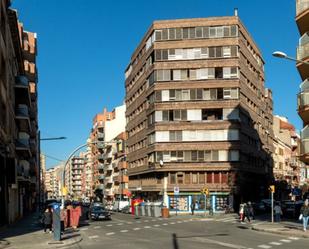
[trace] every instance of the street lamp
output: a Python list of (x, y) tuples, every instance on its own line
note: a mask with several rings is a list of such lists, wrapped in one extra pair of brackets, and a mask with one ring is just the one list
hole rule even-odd
[(295, 58), (289, 56), (285, 53), (281, 51), (276, 51), (271, 54), (274, 56), (274, 57), (286, 59), (294, 61), (299, 63), (303, 63), (309, 65), (309, 62), (303, 61), (304, 60), (299, 60)]
[(53, 140), (63, 140), (68, 138), (66, 137), (63, 136), (59, 137), (54, 137), (40, 138), (40, 141)]

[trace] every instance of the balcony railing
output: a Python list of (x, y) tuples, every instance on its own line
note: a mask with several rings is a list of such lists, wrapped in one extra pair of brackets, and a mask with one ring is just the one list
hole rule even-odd
[(104, 170), (104, 164), (99, 164), (98, 166), (98, 170)]
[(309, 105), (309, 91), (304, 91), (306, 92), (302, 92), (298, 94), (298, 109), (300, 109), (304, 108), (304, 107)]
[(301, 132), (301, 153), (302, 155), (307, 154), (309, 153), (309, 126), (307, 126), (303, 128)]
[(105, 176), (103, 175), (99, 175), (98, 178), (100, 180), (104, 180), (105, 178)]
[(16, 148), (22, 149), (26, 149), (28, 150), (30, 148), (29, 139), (30, 138), (20, 138), (16, 140)]
[(309, 43), (302, 45), (300, 45), (298, 46), (297, 51), (297, 58), (298, 60), (302, 60), (308, 57), (309, 57)]
[(296, 3), (296, 15), (298, 15), (304, 11), (305, 10), (309, 8), (309, 0), (297, 0)]
[(108, 171), (112, 171), (113, 169), (113, 165), (111, 164), (107, 164), (105, 167), (106, 170)]
[(15, 79), (15, 82), (16, 86), (25, 87), (29, 87), (29, 81), (27, 77), (23, 75), (19, 75), (21, 76), (17, 76)]
[(15, 113), (16, 115), (16, 117), (29, 118), (29, 110), (27, 106), (25, 105), (18, 105), (18, 106)]

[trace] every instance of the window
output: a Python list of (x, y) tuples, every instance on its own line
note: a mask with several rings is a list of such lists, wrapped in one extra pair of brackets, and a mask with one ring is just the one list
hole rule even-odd
[(163, 29), (162, 32), (162, 40), (167, 40), (168, 38), (168, 29)]
[(214, 175), (214, 183), (220, 183), (220, 176), (218, 172), (215, 172)]
[(232, 67), (230, 71), (230, 77), (233, 78), (238, 78), (238, 68), (236, 67)]
[(203, 36), (204, 38), (208, 38), (209, 36), (209, 27), (203, 27)]
[(169, 90), (169, 100), (175, 100), (176, 99), (175, 90)]
[(229, 28), (231, 28), (231, 36), (238, 36), (238, 27), (235, 25), (233, 25)]
[(186, 162), (190, 162), (191, 160), (191, 151), (184, 151), (184, 161)]
[(211, 152), (212, 156), (212, 161), (218, 161), (219, 159), (219, 151), (217, 150), (212, 150), (212, 154)]
[(212, 183), (213, 182), (212, 179), (212, 174), (213, 173), (209, 172), (207, 174), (207, 183)]
[(183, 28), (183, 39), (188, 39), (189, 35), (189, 28)]
[(223, 37), (223, 26), (215, 28), (217, 29), (217, 36), (215, 37), (219, 38)]
[(216, 68), (215, 69), (215, 78), (218, 79), (223, 78), (223, 68), (219, 67), (218, 67)]
[(179, 173), (177, 175), (177, 180), (178, 184), (183, 184), (184, 182), (184, 175)]
[(231, 56), (234, 57), (238, 56), (238, 47), (236, 46), (232, 46), (231, 49)]
[(176, 174), (174, 173), (170, 173), (170, 184), (175, 184), (176, 182)]
[(156, 161), (159, 162), (160, 162), (161, 159), (163, 162), (163, 152), (156, 152)]
[(205, 157), (204, 158), (206, 162), (209, 161), (207, 162), (211, 161), (211, 150), (206, 150), (205, 153)]
[(173, 70), (173, 80), (181, 80), (181, 70)]
[(177, 151), (177, 161), (180, 162), (184, 161), (184, 157), (183, 159), (184, 155), (183, 151)]
[(199, 184), (204, 184), (205, 182), (205, 173), (204, 172), (200, 172), (199, 175)]
[(187, 110), (187, 119), (190, 121), (197, 121), (201, 120), (201, 109), (196, 109), (198, 110)]
[(196, 99), (198, 100), (202, 100), (203, 98), (203, 89), (196, 89)]
[(189, 27), (189, 37), (190, 39), (194, 39), (195, 37), (195, 27), (191, 27), (190, 29)]
[(177, 152), (175, 151), (171, 151), (170, 157), (170, 161), (173, 162), (177, 161)]
[(229, 157), (230, 156), (229, 160), (232, 161), (239, 161), (239, 151), (237, 150), (232, 150), (231, 149), (230, 153)]
[(223, 47), (223, 57), (231, 57), (231, 47)]
[(216, 36), (216, 27), (209, 27), (209, 38), (215, 38)]
[(204, 151), (198, 151), (198, 161), (203, 162), (204, 160)]
[(161, 95), (162, 93), (162, 101), (169, 101), (169, 90), (162, 90)]
[(171, 80), (171, 74), (170, 70), (159, 70), (155, 71), (157, 72), (157, 80), (160, 81), (167, 81)]
[(193, 184), (197, 184), (198, 182), (198, 178), (197, 173), (192, 173), (192, 182)]
[(155, 33), (155, 40), (158, 41), (162, 40), (162, 30), (156, 30)]
[(203, 37), (202, 30), (203, 32), (202, 27), (196, 27), (195, 32), (196, 30), (196, 35), (195, 33), (196, 38), (202, 38)]
[(216, 53), (215, 57), (217, 58), (221, 58), (222, 56), (223, 48), (221, 47), (215, 47), (215, 52), (216, 50), (215, 54)]
[(176, 39), (182, 39), (182, 29), (180, 28), (176, 28)]
[(162, 96), (161, 91), (156, 91), (155, 93), (155, 97), (156, 101), (161, 101), (162, 100)]
[(155, 122), (159, 122), (163, 121), (163, 115), (162, 111), (155, 111)]
[(224, 26), (223, 28), (224, 32), (223, 30), (224, 34), (224, 37), (229, 37), (230, 35), (230, 27), (228, 26)]
[(197, 161), (197, 151), (191, 151), (191, 161)]
[(176, 37), (176, 29), (174, 28), (170, 28), (169, 31), (169, 40), (174, 40)]
[(185, 173), (185, 184), (190, 184), (190, 173)]

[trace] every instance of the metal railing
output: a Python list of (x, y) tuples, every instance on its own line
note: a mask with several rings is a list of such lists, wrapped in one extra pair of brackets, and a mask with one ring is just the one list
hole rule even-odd
[(306, 92), (300, 92), (297, 97), (298, 101), (298, 109), (300, 109), (304, 107), (309, 105), (309, 91), (304, 91)]
[(297, 46), (297, 60), (302, 60), (308, 57), (309, 57), (309, 43), (306, 44)]

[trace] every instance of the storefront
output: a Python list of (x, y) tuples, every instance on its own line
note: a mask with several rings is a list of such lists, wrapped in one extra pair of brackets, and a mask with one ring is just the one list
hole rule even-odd
[(211, 192), (209, 197), (207, 197), (205, 201), (205, 196), (199, 192), (180, 192), (178, 196), (171, 192), (168, 192), (168, 207), (171, 213), (183, 213), (187, 213), (191, 212), (191, 203), (194, 202), (195, 204), (195, 212), (205, 212), (205, 203), (206, 205), (206, 209), (207, 213), (212, 208), (213, 211), (218, 213), (223, 212), (229, 207), (233, 205), (232, 200), (230, 197), (230, 193), (226, 192)]

